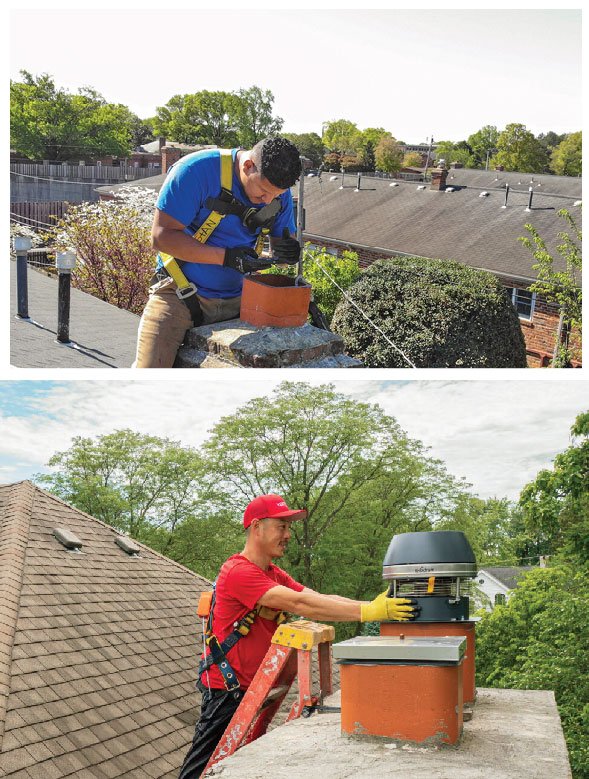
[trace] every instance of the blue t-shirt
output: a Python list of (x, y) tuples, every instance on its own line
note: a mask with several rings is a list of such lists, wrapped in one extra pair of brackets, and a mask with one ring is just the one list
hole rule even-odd
[[(220, 174), (220, 153), (217, 149), (196, 152), (185, 156), (173, 165), (160, 191), (156, 207), (188, 227), (192, 223), (201, 226), (212, 211), (204, 205), (208, 197), (218, 197), (221, 191)], [(244, 276), (234, 269), (219, 265), (188, 262), (181, 262), (181, 267), (187, 279), (195, 284), (200, 295), (207, 298), (226, 298), (240, 296)], [(230, 214), (224, 217), (208, 239), (207, 244), (214, 247), (231, 248), (238, 246), (254, 247), (258, 236), (244, 226), (238, 216)], [(285, 226), (291, 232), (295, 232), (293, 205), (290, 189), (278, 196), (282, 207), (275, 220), (270, 235), (281, 236)], [(246, 206), (261, 209), (265, 204), (254, 204), (248, 199), (234, 170), (232, 187), (233, 195)], [(232, 157), (235, 162), (237, 149), (232, 149)], [(158, 269), (163, 264), (158, 253)], [(185, 229), (186, 234), (192, 235), (194, 230)]]

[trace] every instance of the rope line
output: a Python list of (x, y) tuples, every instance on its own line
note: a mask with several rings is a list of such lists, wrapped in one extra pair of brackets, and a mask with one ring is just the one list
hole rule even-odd
[(408, 365), (413, 369), (417, 369), (417, 367), (403, 352), (383, 331), (380, 327), (373, 322), (350, 296), (339, 285), (320, 263), (318, 259), (305, 250), (306, 254), (311, 257), (311, 259), (315, 261), (319, 268), (327, 277), (335, 287), (339, 290), (349, 303), (351, 303), (370, 324), (372, 327), (380, 333), (394, 350), (398, 352)]

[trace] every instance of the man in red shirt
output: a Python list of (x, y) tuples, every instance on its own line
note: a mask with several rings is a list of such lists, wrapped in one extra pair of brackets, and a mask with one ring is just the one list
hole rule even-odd
[(271, 561), (283, 556), (291, 534), (290, 529), (291, 522), (306, 517), (306, 510), (290, 510), (280, 495), (268, 494), (254, 499), (245, 509), (243, 522), (247, 537), (243, 551), (229, 558), (221, 567), (216, 584), (216, 592), (212, 618), (212, 632), (221, 645), (235, 631), (236, 625), (254, 609), (261, 608), (248, 632), (223, 653), (227, 662), (223, 668), (212, 661), (211, 650), (207, 647), (204, 665), (198, 685), (203, 694), (200, 720), (196, 726), (194, 738), (179, 775), (179, 779), (198, 779), (222, 736), (270, 646), (280, 612), (288, 612), (317, 621), (365, 621), (408, 620), (415, 617), (414, 601), (402, 598), (387, 598), (384, 592), (371, 602), (358, 601), (334, 595), (323, 595), (303, 586)]

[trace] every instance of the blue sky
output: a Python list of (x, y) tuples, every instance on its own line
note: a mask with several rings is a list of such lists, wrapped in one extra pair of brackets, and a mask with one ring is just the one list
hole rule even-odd
[[(575, 380), (510, 381), (476, 380), (448, 381), (369, 381), (359, 374), (357, 379), (333, 381), (337, 390), (360, 401), (377, 403), (389, 414), (395, 417), (408, 435), (430, 447), (429, 454), (444, 461), (450, 473), (466, 479), (480, 497), (517, 497), (521, 488), (543, 468), (549, 467), (555, 455), (569, 445), (569, 428), (578, 414), (589, 409), (587, 382)], [(137, 431), (171, 438), (191, 446), (199, 446), (220, 417), (234, 412), (253, 397), (268, 396), (285, 375), (273, 371), (261, 378), (255, 371), (240, 375), (239, 385), (231, 377), (168, 380), (70, 381), (0, 381), (0, 483), (21, 480), (43, 470), (52, 453), (69, 448), (73, 436), (96, 436), (127, 427)], [(310, 383), (326, 383), (317, 375)]]
[[(126, 3), (122, 10), (113, 10), (106, 1), (101, 9), (84, 10), (77, 1), (64, 0), (60, 9), (45, 10), (26, 0), (11, 15), (11, 78), (20, 79), (19, 70), (53, 75), (58, 85), (73, 92), (85, 85), (95, 87), (108, 101), (127, 105), (143, 119), (151, 116), (174, 95), (205, 89), (231, 91), (256, 85), (273, 92), (275, 113), (285, 119), (285, 132), (318, 132), (324, 122), (346, 117), (361, 127), (384, 127), (400, 140), (415, 143), (432, 136), (437, 140), (462, 140), (488, 123), (502, 129), (510, 122), (523, 123), (535, 134), (552, 130), (560, 133), (581, 130), (581, 11), (577, 9), (502, 8), (424, 9), (305, 8), (309, 3), (300, 2), (297, 9), (256, 8), (212, 10), (195, 8), (193, 2), (177, 2), (168, 10), (148, 1)], [(226, 55), (222, 56), (216, 31), (222, 31)]]

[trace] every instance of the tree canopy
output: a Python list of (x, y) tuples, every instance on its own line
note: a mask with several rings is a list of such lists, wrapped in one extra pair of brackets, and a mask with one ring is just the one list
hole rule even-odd
[(497, 140), (497, 153), (493, 158), (494, 167), (501, 166), (507, 171), (514, 171), (534, 173), (543, 171), (547, 163), (547, 153), (545, 148), (523, 124), (513, 123), (507, 125)]
[(88, 87), (78, 90), (78, 94), (72, 95), (65, 90), (57, 88), (52, 77), (46, 73), (36, 77), (22, 70), (23, 82), (10, 81), (11, 147), (18, 153), (33, 159), (48, 159), (54, 161), (78, 160), (88, 158), (93, 159), (108, 155), (127, 156), (131, 150), (139, 119), (126, 106), (109, 103), (96, 91)]

